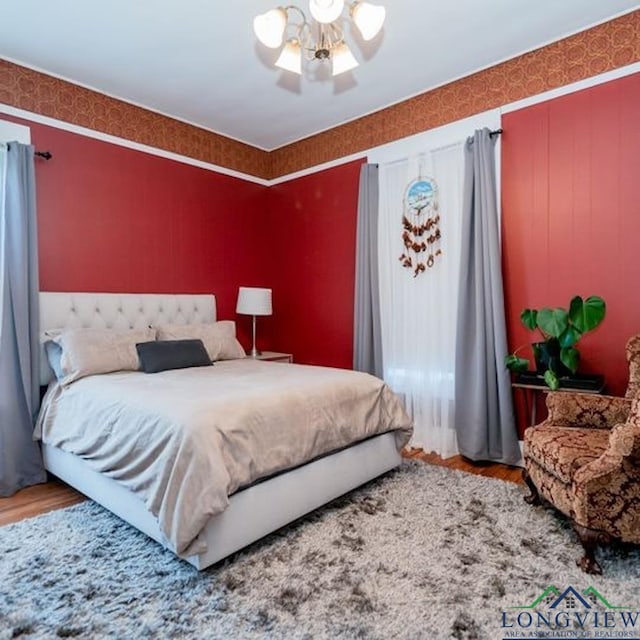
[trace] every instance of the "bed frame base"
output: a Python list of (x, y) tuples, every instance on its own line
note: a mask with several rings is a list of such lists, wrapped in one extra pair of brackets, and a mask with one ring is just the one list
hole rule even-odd
[[(199, 536), (207, 543), (207, 552), (183, 558), (199, 570), (203, 569), (300, 517), (399, 465), (401, 461), (393, 433), (385, 433), (250, 487), (231, 496), (228, 508), (222, 513), (211, 518)], [(110, 478), (95, 471), (82, 459), (50, 445), (42, 444), (45, 469), (164, 546), (168, 546), (155, 518), (136, 495)]]

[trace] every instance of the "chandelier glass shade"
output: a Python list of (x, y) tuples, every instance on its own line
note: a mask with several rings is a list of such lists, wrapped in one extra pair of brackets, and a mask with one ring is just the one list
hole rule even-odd
[(336, 76), (358, 66), (358, 62), (345, 41), (343, 26), (345, 4), (349, 7), (348, 16), (351, 20), (365, 41), (372, 40), (381, 31), (385, 18), (386, 12), (384, 7), (358, 0), (347, 4), (344, 0), (309, 0), (309, 11), (313, 20), (308, 20), (305, 13), (297, 6), (291, 5), (272, 9), (256, 17), (253, 24), (256, 36), (263, 45), (275, 49), (283, 47), (275, 65), (278, 67), (301, 75), (303, 58), (307, 60), (330, 60), (332, 64), (332, 74)]
[(309, 9), (312, 16), (317, 22), (324, 24), (328, 24), (337, 20), (340, 16), (344, 8), (344, 0), (312, 0), (309, 4)]

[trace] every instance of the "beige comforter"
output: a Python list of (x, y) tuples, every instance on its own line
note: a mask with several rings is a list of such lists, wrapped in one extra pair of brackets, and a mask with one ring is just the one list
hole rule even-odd
[(181, 556), (204, 552), (203, 542), (195, 539), (210, 517), (226, 509), (229, 495), (260, 478), (305, 463), (311, 459), (376, 434), (395, 430), (398, 449), (406, 444), (411, 434), (411, 422), (397, 398), (381, 380), (363, 373), (329, 368), (245, 360), (218, 362), (215, 366), (158, 373), (124, 372), (91, 376), (77, 381), (64, 389), (56, 385), (47, 392), (35, 432), (44, 442), (84, 458), (92, 468), (124, 484), (142, 499), (149, 510), (156, 516), (169, 545)]

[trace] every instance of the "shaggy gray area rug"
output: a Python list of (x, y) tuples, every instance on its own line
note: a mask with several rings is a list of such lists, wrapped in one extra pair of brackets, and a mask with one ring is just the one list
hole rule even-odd
[(640, 552), (619, 546), (599, 554), (605, 577), (586, 576), (574, 565), (580, 547), (566, 522), (549, 509), (525, 505), (522, 486), (412, 462), (255, 544), (222, 563), (200, 573), (94, 503), (89, 502), (0, 528), (0, 638), (68, 638), (313, 639), (317, 638), (408, 639), (502, 639), (501, 611), (531, 603), (547, 587), (584, 589), (592, 585), (612, 603), (640, 609)]

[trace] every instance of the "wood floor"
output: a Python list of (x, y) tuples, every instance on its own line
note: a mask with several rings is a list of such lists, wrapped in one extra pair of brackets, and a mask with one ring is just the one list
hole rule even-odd
[[(0, 526), (35, 516), (52, 510), (66, 507), (81, 502), (86, 498), (70, 487), (58, 480), (54, 479), (46, 483), (23, 489), (10, 498), (0, 498)], [(425, 462), (480, 475), (518, 483), (522, 481), (520, 468), (493, 463), (479, 464), (471, 463), (460, 456), (456, 456), (444, 460), (436, 454), (426, 453), (420, 449), (408, 449), (403, 452), (404, 457), (421, 460)]]
[(22, 490), (8, 498), (0, 498), (0, 526), (42, 514), (52, 510), (66, 507), (84, 501), (85, 497), (61, 481), (55, 479), (46, 483), (32, 486)]
[(474, 474), (503, 480), (516, 483), (522, 483), (522, 479), (521, 475), (522, 471), (521, 467), (510, 466), (498, 463), (475, 463), (468, 460), (459, 455), (444, 459), (438, 455), (433, 453), (426, 453), (421, 449), (404, 449), (403, 456), (408, 458), (421, 460), (428, 463), (446, 467)]

